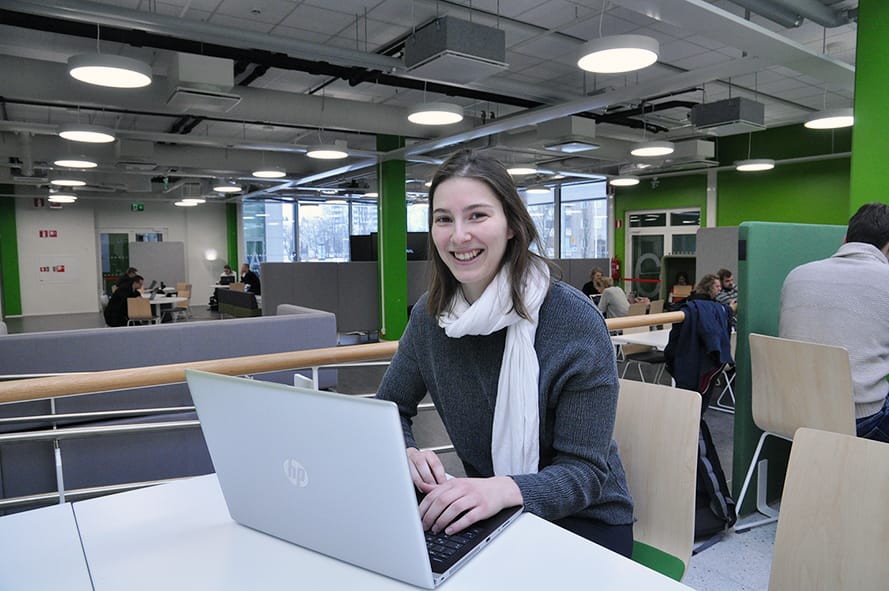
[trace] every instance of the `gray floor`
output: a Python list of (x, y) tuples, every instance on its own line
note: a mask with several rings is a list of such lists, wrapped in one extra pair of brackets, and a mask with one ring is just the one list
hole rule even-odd
[[(683, 582), (697, 591), (758, 591), (767, 589), (776, 525), (770, 524), (739, 534), (730, 532), (719, 542), (693, 556)], [(100, 313), (15, 317), (5, 318), (10, 334), (99, 327), (105, 326)], [(727, 478), (731, 478), (732, 464), (733, 415), (711, 410), (707, 411), (706, 418)], [(385, 371), (385, 367), (340, 368), (337, 390), (346, 393), (371, 393), (375, 391)], [(414, 430), (419, 443), (424, 446), (448, 445), (449, 439), (435, 412), (421, 412), (415, 421)], [(196, 305), (192, 307), (193, 320), (219, 320), (219, 314), (209, 311), (206, 305)], [(442, 458), (449, 473), (459, 476), (463, 474), (463, 469), (455, 454), (449, 453)], [(340, 344), (346, 345), (367, 342), (367, 337), (359, 335), (340, 335)], [(654, 378), (654, 368), (646, 368), (644, 373), (648, 381)], [(662, 377), (662, 383), (669, 384), (669, 375)]]

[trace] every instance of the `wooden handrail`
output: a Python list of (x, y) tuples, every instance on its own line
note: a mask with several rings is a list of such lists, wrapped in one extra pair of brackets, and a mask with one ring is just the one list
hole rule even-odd
[[(398, 343), (394, 341), (376, 343), (201, 361), (73, 374), (59, 376), (0, 382), (0, 404), (14, 402), (171, 384), (185, 382), (185, 369), (189, 368), (227, 375), (242, 375), (311, 367), (315, 366), (392, 358), (396, 351)], [(625, 328), (681, 322), (685, 319), (683, 311), (606, 319), (608, 330), (619, 330)]]
[(397, 341), (348, 346), (191, 362), (103, 371), (72, 375), (21, 380), (0, 383), (0, 403), (40, 399), (80, 394), (122, 390), (141, 387), (185, 382), (185, 369), (189, 368), (227, 375), (241, 375), (310, 367), (320, 365), (388, 358), (392, 357), (397, 349)]

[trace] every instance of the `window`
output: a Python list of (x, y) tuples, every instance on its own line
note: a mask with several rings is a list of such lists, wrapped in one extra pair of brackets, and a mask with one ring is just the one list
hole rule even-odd
[(561, 186), (560, 192), (561, 230), (561, 244), (560, 248), (561, 258), (608, 258), (607, 242), (608, 238), (607, 195), (605, 182), (596, 182)]
[(540, 236), (545, 251), (543, 254), (548, 257), (555, 257), (554, 192), (551, 191), (547, 194), (524, 194), (528, 210)]
[(336, 262), (349, 260), (349, 205), (345, 203), (337, 204), (306, 202), (299, 202), (299, 261), (327, 261)]
[(679, 210), (639, 211), (627, 213), (627, 265), (622, 271), (625, 278), (625, 289), (653, 299), (657, 298), (662, 290), (660, 284), (661, 265), (664, 255), (696, 254), (696, 233), (700, 226), (700, 210)]
[(244, 236), (246, 249), (246, 261), (252, 270), (259, 272), (261, 262), (288, 262), (294, 260), (296, 253), (294, 237), (294, 204), (275, 202), (244, 202), (243, 207)]

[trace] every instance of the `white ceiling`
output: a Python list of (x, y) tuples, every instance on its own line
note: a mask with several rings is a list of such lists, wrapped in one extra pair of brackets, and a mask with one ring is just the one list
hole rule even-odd
[[(634, 115), (635, 127), (620, 123), (599, 123), (596, 134), (602, 148), (568, 160), (534, 145), (533, 124), (574, 114), (591, 117), (678, 100), (677, 106), (646, 114), (647, 138), (682, 140), (707, 137), (688, 122), (689, 104), (743, 96), (764, 104), (766, 128), (800, 122), (812, 111), (853, 105), (856, 23), (826, 28), (805, 17), (799, 27), (787, 28), (743, 9), (744, 0), (525, 0), (228, 0), (104, 1), (70, 0), (57, 7), (51, 0), (0, 0), (0, 29), (0, 67), (5, 82), (0, 99), (0, 183), (15, 183), (17, 195), (36, 195), (55, 172), (49, 163), (59, 152), (73, 147), (53, 135), (58, 124), (80, 120), (116, 128), (124, 143), (96, 150), (103, 163), (83, 194), (112, 198), (135, 190), (167, 200), (160, 178), (195, 182), (219, 176), (245, 178), (258, 163), (278, 164), (288, 169), (287, 183), (253, 183), (254, 190), (288, 196), (296, 185), (313, 186), (356, 178), (373, 183), (377, 133), (407, 137), (408, 148), (388, 155), (409, 159), (408, 177), (427, 177), (437, 160), (461, 142), (494, 148), (505, 161), (536, 161), (543, 169), (583, 175), (614, 174), (628, 162), (627, 145), (643, 138), (642, 117)], [(454, 97), (436, 92), (446, 80), (417, 81), (404, 69), (401, 48), (413, 31), (442, 15), (504, 30), (508, 69), (467, 85), (449, 85)], [(229, 92), (241, 96), (241, 102), (228, 112), (174, 109), (166, 104), (176, 51), (200, 52), (202, 43), (245, 50), (233, 60), (244, 67)], [(659, 63), (628, 75), (592, 75), (575, 67), (581, 44), (599, 36), (626, 33), (650, 35), (661, 43)], [(143, 90), (106, 90), (69, 80), (64, 64), (71, 55), (96, 51), (143, 59), (152, 65), (155, 83)], [(462, 105), (468, 117), (463, 123), (440, 130), (406, 123), (407, 108), (419, 102), (446, 100)], [(347, 140), (352, 156), (333, 165), (315, 162), (302, 155), (307, 145)], [(858, 5), (858, 0), (755, 0), (759, 4), (819, 5), (841, 16)], [(370, 70), (386, 74), (353, 84), (338, 76), (345, 66), (354, 77)], [(141, 153), (146, 165), (130, 171), (117, 164)], [(306, 62), (333, 64), (321, 74), (301, 70)], [(257, 71), (245, 86), (240, 82), (262, 64), (271, 68)], [(150, 33), (148, 41), (127, 30)]]

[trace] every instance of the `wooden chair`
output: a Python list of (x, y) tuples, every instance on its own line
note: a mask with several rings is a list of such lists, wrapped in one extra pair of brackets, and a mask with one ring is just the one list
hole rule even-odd
[(156, 322), (157, 318), (153, 316), (149, 300), (142, 297), (133, 297), (127, 299), (127, 315), (128, 317), (127, 326), (146, 323), (151, 324)]
[(190, 304), (190, 290), (177, 290), (177, 296), (186, 298), (184, 301), (178, 302), (174, 305), (172, 309), (166, 311), (165, 313), (171, 321), (176, 322), (181, 318), (186, 320), (191, 317)]
[(765, 439), (771, 435), (791, 442), (797, 429), (807, 427), (855, 436), (853, 389), (848, 353), (844, 348), (750, 333), (752, 409), (754, 424), (763, 431), (752, 458), (736, 504), (738, 516), (755, 468), (759, 470), (757, 486), (757, 511), (768, 517), (763, 520), (737, 527), (737, 532), (777, 520), (777, 511), (768, 506), (766, 496), (767, 472), (767, 459), (757, 464)]
[(701, 396), (695, 392), (670, 387), (620, 379), (620, 390), (613, 438), (617, 443), (631, 493), (635, 503), (635, 514), (633, 559), (677, 580), (682, 578), (691, 556), (694, 540), (695, 502)]
[(848, 435), (801, 427), (795, 434), (786, 477), (774, 548), (769, 585), (769, 591), (822, 591), (848, 589), (875, 591), (886, 589), (889, 578), (889, 564), (885, 554), (889, 539), (889, 513), (885, 508), (885, 493), (889, 488), (889, 445)]
[(244, 292), (245, 290), (245, 284), (241, 282), (237, 282), (230, 284), (229, 289), (235, 291)]
[(191, 292), (191, 284), (189, 283), (181, 282), (177, 282), (176, 287), (177, 295), (179, 292), (186, 291)]

